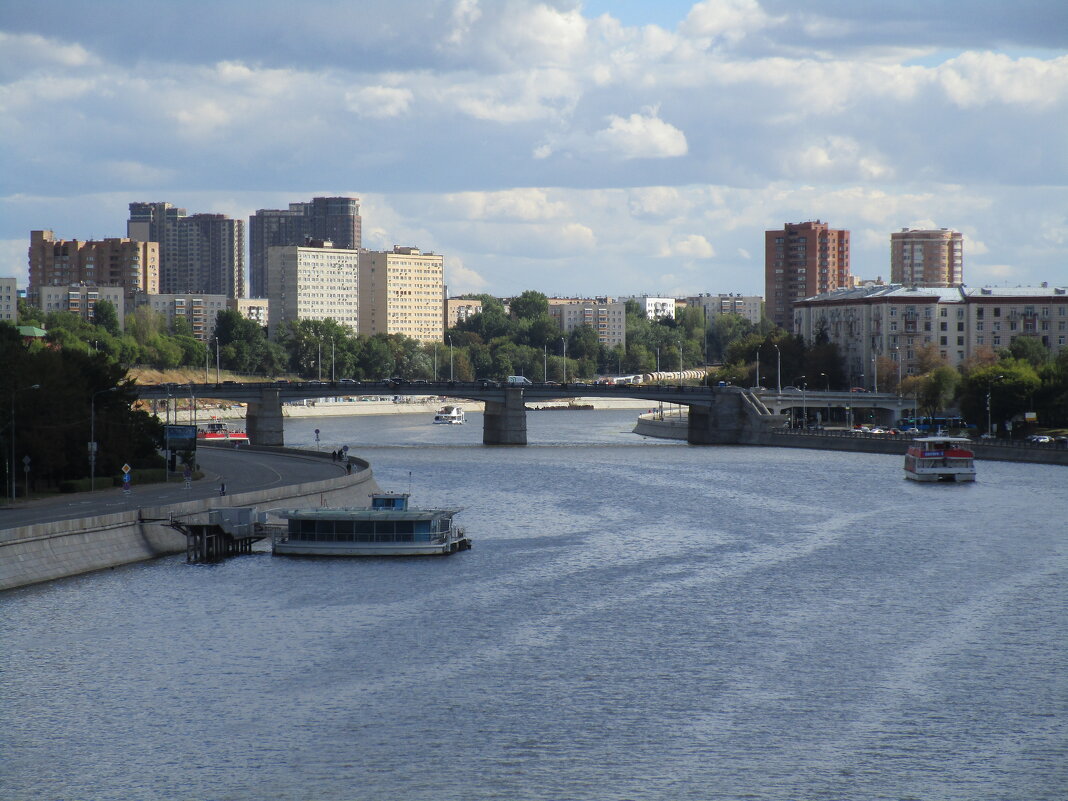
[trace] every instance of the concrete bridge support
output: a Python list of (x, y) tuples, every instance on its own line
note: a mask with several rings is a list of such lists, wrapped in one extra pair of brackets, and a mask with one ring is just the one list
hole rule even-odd
[(742, 432), (745, 425), (745, 411), (739, 395), (718, 394), (713, 404), (688, 405), (688, 421), (687, 440), (689, 444), (702, 445), (725, 444), (736, 444), (742, 441)]
[(252, 444), (258, 446), (284, 446), (284, 426), (279, 391), (275, 389), (264, 389), (261, 394), (260, 402), (249, 402), (246, 415), (246, 421), (247, 433)]
[(522, 387), (508, 387), (503, 390), (504, 394), (504, 402), (486, 400), (485, 405), (483, 443), (487, 445), (527, 445), (526, 411)]

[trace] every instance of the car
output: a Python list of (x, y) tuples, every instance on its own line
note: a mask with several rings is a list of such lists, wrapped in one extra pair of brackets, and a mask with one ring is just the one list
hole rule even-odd
[(782, 392), (787, 393), (785, 392), (796, 393), (801, 393), (802, 390), (795, 386), (787, 386), (782, 388)]
[(1028, 441), (1034, 444), (1046, 444), (1054, 442), (1053, 438), (1047, 435), (1036, 434), (1028, 437)]
[(385, 380), (386, 385), (403, 385), (408, 383), (408, 381), (401, 377), (391, 377)]
[(357, 385), (360, 383), (354, 379), (348, 378), (342, 378), (337, 381), (341, 384), (352, 385)]
[(850, 389), (850, 392), (869, 392), (869, 390), (865, 388), (859, 387), (854, 387)]
[(478, 380), (478, 385), (482, 388), (495, 388), (500, 386), (498, 382), (494, 380), (490, 379), (483, 378)]
[(902, 433), (912, 435), (917, 435), (921, 433), (917, 427), (914, 426), (903, 429)]

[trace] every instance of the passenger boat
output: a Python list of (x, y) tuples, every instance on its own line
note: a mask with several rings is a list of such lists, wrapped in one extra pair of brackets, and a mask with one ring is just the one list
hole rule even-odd
[(968, 438), (933, 435), (914, 439), (910, 444), (905, 457), (904, 470), (906, 479), (933, 482), (937, 481), (956, 482), (974, 481), (976, 474), (974, 463), (974, 454), (970, 447), (971, 443)]
[(444, 555), (471, 548), (471, 543), (464, 530), (454, 524), (453, 517), (460, 509), (417, 509), (408, 507), (409, 494), (384, 492), (371, 495), (371, 508), (318, 508), (279, 510), (272, 513), (288, 521), (287, 526), (276, 529), (272, 538), (272, 553), (279, 555), (360, 556)]
[(197, 429), (197, 439), (199, 443), (231, 443), (249, 445), (249, 438), (245, 431), (229, 429), (226, 423), (217, 421), (210, 421)]
[(434, 424), (461, 424), (465, 423), (465, 413), (461, 406), (446, 405), (439, 409), (434, 418)]

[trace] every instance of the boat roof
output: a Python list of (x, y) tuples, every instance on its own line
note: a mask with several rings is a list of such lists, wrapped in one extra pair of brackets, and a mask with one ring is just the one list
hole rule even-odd
[(406, 510), (384, 509), (372, 509), (364, 507), (324, 507), (320, 508), (294, 509), (279, 509), (273, 513), (284, 519), (358, 520), (378, 520), (387, 519), (401, 521), (414, 521), (431, 519), (436, 517), (451, 516), (462, 510), (458, 508), (450, 509), (410, 509)]
[(972, 444), (972, 440), (966, 437), (950, 436), (943, 436), (931, 435), (929, 436), (914, 438), (912, 441), (919, 444), (942, 443), (950, 443), (961, 444), (963, 443)]

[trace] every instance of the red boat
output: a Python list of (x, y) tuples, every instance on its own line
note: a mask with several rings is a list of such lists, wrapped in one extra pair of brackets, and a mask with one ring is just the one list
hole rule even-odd
[(917, 481), (937, 481), (960, 482), (975, 481), (976, 473), (974, 462), (974, 454), (970, 447), (970, 440), (962, 437), (936, 436), (929, 436), (914, 439), (907, 450), (904, 467), (905, 478)]
[(245, 431), (231, 430), (224, 422), (212, 421), (197, 429), (197, 440), (201, 443), (220, 443), (249, 444), (249, 439)]

